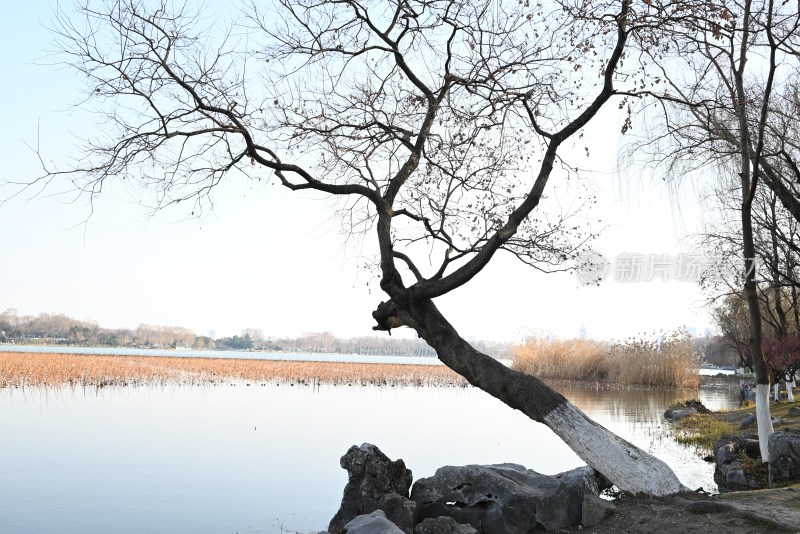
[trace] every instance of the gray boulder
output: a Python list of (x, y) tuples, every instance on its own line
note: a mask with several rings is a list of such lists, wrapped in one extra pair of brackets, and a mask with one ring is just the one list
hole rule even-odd
[(760, 458), (760, 450), (757, 436), (751, 435), (741, 436), (724, 436), (714, 445), (715, 470), (714, 479), (721, 491), (734, 491), (758, 489), (763, 487), (762, 483), (748, 474), (742, 461), (743, 454), (752, 458)]
[(471, 525), (480, 532), (487, 534), (499, 533), (506, 534), (527, 533), (538, 526), (550, 530), (557, 530), (579, 524), (582, 519), (583, 497), (608, 483), (590, 468), (582, 468), (553, 477), (540, 474), (516, 464), (491, 465), (446, 466), (438, 469), (433, 477), (417, 480), (412, 488), (411, 497), (417, 504), (420, 519), (449, 516), (459, 523)]
[(582, 524), (587, 525), (583, 523), (583, 513), (584, 499), (586, 495), (598, 496), (602, 490), (609, 488), (613, 485), (594, 469), (588, 466), (583, 466), (554, 476), (563, 486), (567, 494), (567, 498), (565, 503), (570, 521), (572, 525)]
[(344, 527), (343, 532), (349, 534), (403, 534), (403, 531), (385, 517), (384, 511), (376, 510), (369, 514), (359, 515), (347, 523)]
[(583, 501), (581, 523), (584, 527), (590, 527), (595, 525), (612, 515), (616, 512), (616, 506), (610, 502), (603, 499), (596, 495), (585, 495)]
[(769, 482), (770, 486), (782, 485), (787, 483), (800, 481), (800, 429), (790, 428), (774, 432), (769, 438), (768, 443), (769, 456), (770, 460), (769, 465)]
[(417, 520), (417, 515), (416, 511), (417, 503), (405, 496), (402, 496), (396, 493), (388, 493), (381, 498), (377, 505), (377, 509), (383, 511), (389, 519), (407, 534), (414, 532), (414, 527)]
[(745, 414), (740, 424), (740, 428), (744, 429), (756, 423), (757, 419), (754, 413), (749, 413)]
[(329, 524), (328, 531), (332, 534), (342, 534), (346, 524), (358, 516), (381, 510), (392, 523), (401, 527), (406, 534), (411, 534), (416, 520), (416, 503), (408, 499), (409, 490), (412, 480), (412, 474), (401, 460), (392, 461), (375, 446), (366, 443), (358, 447), (353, 445), (341, 459), (340, 465), (348, 471), (348, 482), (344, 490), (340, 508)]
[(695, 408), (691, 407), (685, 407), (681, 408), (675, 408), (669, 409), (665, 411), (664, 416), (667, 420), (674, 422), (693, 414), (697, 414), (698, 412)]
[(470, 525), (460, 524), (450, 517), (442, 516), (439, 517), (426, 519), (417, 525), (413, 534), (478, 534), (478, 531)]
[(800, 416), (800, 406), (792, 406), (788, 411), (788, 415), (794, 417)]
[[(743, 418), (740, 424), (740, 429), (744, 429), (751, 426), (756, 424), (757, 420), (756, 415), (752, 413), (747, 413)], [(773, 426), (780, 424), (781, 420), (778, 418), (772, 417), (771, 419)]]

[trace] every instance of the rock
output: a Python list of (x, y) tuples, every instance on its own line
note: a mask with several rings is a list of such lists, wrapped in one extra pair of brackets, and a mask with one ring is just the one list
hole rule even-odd
[(743, 436), (724, 436), (714, 445), (714, 456), (716, 460), (714, 479), (721, 491), (732, 491), (756, 489), (762, 488), (763, 484), (747, 474), (742, 459), (742, 454), (754, 458), (760, 458), (760, 451), (757, 437), (750, 435)]
[(613, 485), (594, 469), (588, 466), (584, 466), (554, 476), (563, 484), (567, 494), (567, 511), (572, 524), (583, 524), (583, 514), (584, 496), (589, 495), (597, 496), (603, 490), (611, 487)]
[(390, 493), (383, 496), (379, 502), (377, 509), (384, 511), (387, 517), (405, 533), (410, 534), (414, 532), (414, 527), (417, 521), (416, 502), (404, 496), (394, 493)]
[(596, 495), (585, 495), (583, 499), (582, 507), (581, 524), (585, 527), (590, 527), (595, 525), (616, 512), (616, 506), (609, 501), (603, 499)]
[(768, 442), (769, 458), (769, 481), (770, 487), (800, 481), (800, 429), (790, 428), (774, 432), (769, 438)]
[(664, 417), (668, 420), (674, 422), (694, 414), (707, 414), (712, 412), (699, 400), (696, 399), (692, 400), (685, 400), (674, 407), (667, 409), (664, 413)]
[[(740, 429), (744, 429), (752, 425), (756, 424), (757, 420), (756, 415), (752, 413), (747, 413), (743, 418), (740, 424)], [(778, 418), (772, 417), (771, 419), (774, 426), (780, 424), (781, 420)]]
[(788, 415), (793, 417), (800, 416), (800, 406), (792, 406), (788, 411)]
[(412, 480), (412, 474), (401, 460), (392, 461), (375, 446), (366, 443), (358, 447), (353, 445), (341, 459), (340, 465), (348, 471), (348, 482), (344, 489), (341, 507), (331, 521), (328, 530), (331, 534), (341, 534), (347, 523), (356, 517), (379, 510), (384, 511), (387, 518), (396, 525), (402, 525), (403, 531), (409, 534), (413, 533), (413, 526), (416, 521), (416, 504), (408, 499), (409, 490)]
[(751, 413), (747, 413), (743, 418), (740, 424), (740, 428), (745, 428), (750, 426), (756, 423), (757, 418), (756, 418), (755, 414)]
[(413, 534), (478, 534), (478, 531), (470, 525), (460, 524), (450, 517), (440, 516), (439, 517), (426, 519), (417, 525)]
[(697, 414), (698, 412), (695, 408), (691, 407), (684, 407), (682, 408), (672, 408), (665, 411), (664, 416), (667, 420), (672, 421), (677, 421), (686, 417), (693, 414)]
[(411, 498), (416, 501), (420, 519), (449, 516), (459, 523), (472, 525), (478, 531), (487, 534), (500, 533), (507, 534), (526, 533), (540, 526), (548, 530), (556, 530), (576, 525), (581, 522), (584, 496), (607, 484), (602, 477), (589, 468), (582, 468), (553, 477), (540, 474), (516, 464), (491, 465), (446, 466), (438, 469), (433, 477), (417, 480), (412, 489)]
[(369, 514), (360, 515), (354, 518), (345, 525), (342, 533), (353, 534), (403, 534), (403, 531), (385, 517), (384, 511), (376, 510)]

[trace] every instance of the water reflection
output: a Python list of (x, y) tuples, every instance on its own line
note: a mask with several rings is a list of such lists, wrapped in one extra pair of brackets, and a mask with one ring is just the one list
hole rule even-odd
[[(67, 533), (112, 532), (306, 532), (324, 528), (338, 506), (347, 475), (339, 466), (339, 458), (351, 444), (377, 443), (391, 458), (403, 458), (416, 477), (430, 476), (441, 465), (452, 464), (516, 462), (550, 475), (582, 464), (549, 430), (474, 388), (324, 386), (320, 387), (232, 383), (214, 386), (172, 386), (34, 390), (0, 389), (0, 458), (0, 532), (19, 533), (57, 531)], [(600, 423), (670, 463), (686, 486), (714, 489), (709, 466), (663, 435), (664, 423), (661, 414), (669, 403), (695, 394), (658, 391), (572, 390), (562, 392)], [(722, 387), (701, 389), (701, 400), (714, 408), (733, 403), (737, 394)]]

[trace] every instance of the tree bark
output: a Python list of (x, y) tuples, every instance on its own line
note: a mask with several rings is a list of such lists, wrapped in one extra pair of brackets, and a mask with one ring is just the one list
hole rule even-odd
[[(769, 461), (768, 438), (774, 431), (769, 406), (769, 374), (761, 345), (762, 339), (762, 326), (759, 301), (755, 279), (756, 269), (756, 255), (754, 243), (752, 217), (752, 206), (758, 183), (758, 174), (752, 171), (758, 169), (758, 162), (753, 169), (751, 162), (751, 139), (747, 113), (747, 95), (744, 88), (744, 75), (749, 43), (752, 1), (747, 0), (744, 5), (744, 19), (738, 67), (734, 73), (736, 112), (739, 123), (738, 139), (741, 162), (741, 170), (740, 174), (742, 199), (741, 218), (742, 224), (743, 256), (745, 269), (744, 280), (744, 293), (747, 304), (750, 324), (750, 346), (757, 387), (756, 410), (760, 450), (763, 463)], [(759, 149), (755, 155), (755, 161), (759, 162)], [(766, 117), (762, 112), (761, 120), (765, 121)]]
[(633, 494), (664, 496), (687, 491), (670, 468), (663, 462), (616, 435), (590, 419), (568, 400), (535, 377), (511, 369), (494, 359), (476, 350), (464, 340), (441, 314), (432, 301), (427, 299), (400, 306), (391, 301), (380, 305), (373, 315), (379, 323), (389, 314), (400, 317), (406, 325), (410, 326), (435, 349), (440, 360), (447, 366), (467, 379), (470, 384), (481, 389), (536, 421), (544, 424), (563, 440), (579, 457), (623, 491)]

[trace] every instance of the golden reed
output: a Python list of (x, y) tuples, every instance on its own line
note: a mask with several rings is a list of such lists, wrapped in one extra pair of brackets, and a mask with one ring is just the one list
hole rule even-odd
[(136, 356), (80, 355), (45, 353), (16, 353), (0, 352), (0, 387), (30, 387), (73, 385), (99, 386), (122, 385), (149, 385), (175, 383), (189, 383), (198, 384), (228, 380), (301, 383), (400, 385), (466, 385), (466, 380), (444, 366), (417, 364), (381, 364), (213, 358), (195, 358)]
[(695, 389), (699, 386), (700, 378), (697, 372), (699, 365), (699, 356), (692, 340), (682, 328), (668, 333), (659, 333), (652, 338), (636, 337), (612, 344), (583, 339), (561, 340), (530, 338), (524, 344), (511, 348), (514, 358), (513, 369), (545, 379), (606, 382), (617, 385)]

